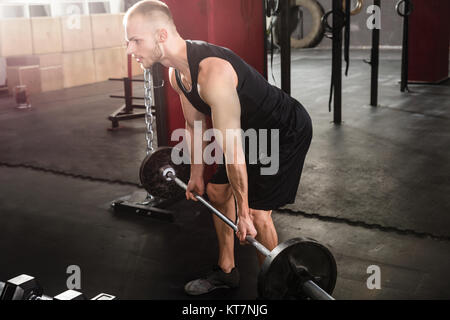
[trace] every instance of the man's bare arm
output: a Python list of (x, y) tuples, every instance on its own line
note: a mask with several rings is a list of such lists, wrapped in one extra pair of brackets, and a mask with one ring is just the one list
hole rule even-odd
[[(203, 156), (203, 151), (207, 143), (203, 139), (203, 133), (206, 129), (205, 115), (194, 108), (184, 95), (178, 86), (176, 80), (175, 76), (175, 72), (173, 68), (169, 68), (169, 77), (172, 88), (179, 94), (183, 112), (185, 119), (185, 128), (189, 133), (191, 140), (188, 146), (191, 158), (191, 177), (203, 177), (204, 166), (203, 163), (203, 157), (201, 156), (200, 159), (196, 159), (198, 163), (194, 163), (194, 141), (201, 141), (202, 146), (201, 153)], [(202, 130), (194, 133), (194, 121), (201, 121), (202, 126)], [(195, 133), (198, 136), (194, 136)]]
[(236, 89), (237, 81), (237, 76), (232, 66), (227, 61), (216, 58), (207, 58), (202, 63), (202, 70), (198, 78), (199, 88), (199, 93), (202, 98), (211, 108), (213, 127), (221, 132), (224, 141), (216, 140), (224, 152), (226, 163), (227, 174), (235, 197), (238, 205), (238, 213), (240, 218), (249, 218), (248, 191), (248, 180), (244, 154), (242, 144), (241, 128), (240, 123), (241, 108), (239, 98)]

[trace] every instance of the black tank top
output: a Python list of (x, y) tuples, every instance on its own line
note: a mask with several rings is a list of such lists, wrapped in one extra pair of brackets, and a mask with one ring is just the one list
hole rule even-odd
[(260, 129), (280, 129), (280, 140), (284, 136), (291, 136), (300, 133), (310, 119), (309, 116), (300, 103), (280, 89), (270, 84), (260, 73), (229, 49), (211, 44), (203, 41), (186, 40), (187, 50), (187, 57), (191, 74), (192, 88), (188, 93), (181, 82), (179, 71), (175, 69), (176, 80), (179, 87), (190, 102), (198, 111), (210, 116), (211, 112), (210, 106), (205, 103), (198, 94), (197, 86), (198, 72), (200, 62), (207, 57), (217, 57), (228, 61), (234, 69), (238, 77), (238, 82), (237, 91), (241, 106), (241, 128), (245, 130), (249, 128)]

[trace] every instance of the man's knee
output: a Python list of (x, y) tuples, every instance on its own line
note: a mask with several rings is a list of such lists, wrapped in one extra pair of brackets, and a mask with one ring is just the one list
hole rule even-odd
[(213, 204), (220, 205), (224, 204), (230, 199), (232, 195), (231, 188), (229, 184), (216, 184), (208, 183), (206, 190), (209, 199)]
[(251, 209), (250, 212), (253, 222), (256, 228), (264, 228), (271, 225), (273, 222), (272, 223), (272, 218), (271, 216), (272, 210), (268, 211), (262, 210), (257, 210)]

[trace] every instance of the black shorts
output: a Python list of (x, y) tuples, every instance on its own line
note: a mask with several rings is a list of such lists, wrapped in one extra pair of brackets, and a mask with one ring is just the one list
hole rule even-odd
[[(303, 115), (304, 120), (301, 130), (290, 130), (283, 137), (280, 133), (279, 160), (279, 166), (278, 170), (275, 174), (267, 175), (261, 174), (261, 169), (269, 165), (255, 164), (249, 164), (248, 159), (248, 155), (246, 155), (248, 180), (248, 199), (250, 208), (260, 210), (273, 210), (288, 204), (295, 202), (297, 192), (304, 164), (305, 158), (310, 146), (312, 138), (312, 125), (310, 117), (305, 111)], [(216, 171), (209, 182), (216, 184), (229, 184), (225, 164), (218, 164)]]

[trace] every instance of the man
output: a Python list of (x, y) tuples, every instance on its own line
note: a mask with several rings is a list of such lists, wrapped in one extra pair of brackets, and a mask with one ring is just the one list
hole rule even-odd
[[(128, 45), (128, 50), (145, 69), (158, 62), (168, 68), (171, 86), (179, 94), (187, 130), (192, 138), (190, 149), (191, 159), (195, 153), (193, 140), (203, 141), (202, 136), (194, 137), (194, 122), (200, 120), (204, 131), (206, 115), (211, 116), (213, 126), (225, 139), (216, 139), (224, 154), (226, 164), (219, 164), (216, 172), (205, 188), (211, 203), (233, 221), (237, 221), (239, 241), (244, 244), (246, 235), (254, 237), (270, 250), (277, 246), (278, 238), (271, 216), (272, 210), (289, 203), (294, 203), (306, 154), (309, 148), (312, 136), (312, 127), (309, 115), (300, 103), (269, 83), (255, 70), (230, 50), (201, 41), (183, 40), (178, 33), (168, 6), (158, 0), (145, 0), (137, 3), (127, 11), (124, 20)], [(194, 295), (203, 294), (217, 288), (236, 288), (239, 284), (239, 275), (234, 258), (234, 231), (213, 215), (219, 246), (218, 264), (207, 277), (189, 282), (185, 287), (186, 293)], [(249, 164), (248, 148), (243, 147), (239, 129), (269, 129), (279, 134), (279, 146), (271, 146), (272, 151), (279, 147), (279, 170), (271, 175), (261, 174), (262, 158), (255, 164)], [(191, 163), (191, 173), (186, 198), (196, 201), (194, 194), (202, 195), (205, 191), (203, 176), (203, 163)], [(260, 265), (264, 260), (264, 256), (258, 253)]]

